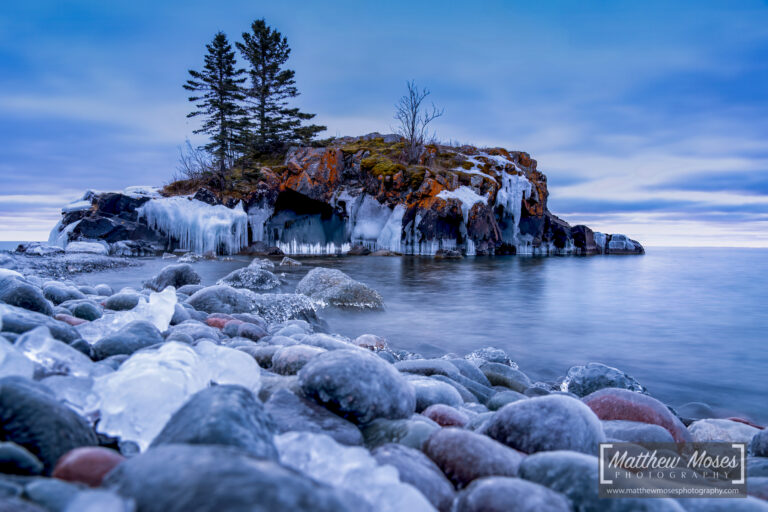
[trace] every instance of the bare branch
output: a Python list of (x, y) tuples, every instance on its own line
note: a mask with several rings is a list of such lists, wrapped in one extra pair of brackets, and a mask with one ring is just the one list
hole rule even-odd
[(409, 163), (416, 163), (422, 151), (426, 138), (428, 124), (444, 114), (444, 109), (438, 109), (433, 103), (430, 110), (423, 109), (422, 105), (425, 99), (431, 92), (426, 88), (419, 90), (414, 81), (408, 81), (407, 86), (408, 91), (395, 106), (395, 118), (400, 124), (396, 131), (406, 140), (406, 158)]

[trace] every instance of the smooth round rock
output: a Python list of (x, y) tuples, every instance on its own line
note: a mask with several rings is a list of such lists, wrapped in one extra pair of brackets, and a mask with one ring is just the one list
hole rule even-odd
[(646, 423), (622, 420), (609, 420), (607, 421), (602, 421), (603, 429), (607, 438), (617, 439), (624, 442), (637, 443), (641, 444), (646, 443), (674, 443), (675, 441), (670, 432), (658, 425)]
[(599, 443), (606, 439), (600, 422), (596, 415), (579, 400), (563, 395), (550, 395), (514, 402), (499, 409), (489, 421), (485, 430), (486, 434), (510, 447), (525, 453), (535, 453), (540, 451), (563, 450), (571, 450), (591, 454), (597, 453)]
[(466, 414), (455, 408), (444, 404), (438, 403), (430, 406), (421, 412), (422, 415), (434, 421), (439, 425), (443, 427), (455, 427), (464, 428), (469, 422), (469, 418)]
[(517, 478), (499, 477), (489, 477), (474, 481), (469, 487), (459, 494), (453, 510), (457, 512), (509, 512), (513, 510), (517, 512), (568, 512), (572, 510), (569, 502), (564, 496), (540, 485)]
[(190, 336), (193, 340), (204, 339), (211, 339), (216, 340), (219, 338), (219, 334), (218, 330), (203, 323), (196, 320), (188, 320), (174, 326), (169, 329), (169, 336), (182, 334)]
[(87, 297), (75, 287), (65, 285), (57, 282), (48, 282), (43, 288), (43, 295), (54, 304), (57, 305), (70, 300), (75, 300), (84, 299)]
[(413, 377), (409, 381), (415, 391), (416, 405), (416, 411), (420, 412), (434, 404), (446, 404), (454, 407), (458, 407), (464, 402), (459, 393), (454, 387), (438, 380), (426, 377)]
[(44, 296), (42, 291), (36, 287), (19, 278), (12, 276), (0, 277), (0, 302), (49, 316), (53, 315), (53, 305)]
[(495, 393), (486, 404), (489, 410), (495, 411), (506, 405), (520, 400), (524, 400), (528, 398), (527, 396), (516, 391), (508, 390)]
[(61, 480), (83, 484), (93, 487), (99, 487), (105, 475), (126, 459), (121, 454), (113, 450), (97, 446), (75, 448), (62, 456), (55, 466), (52, 476)]
[(69, 309), (74, 317), (89, 321), (97, 320), (103, 316), (102, 310), (93, 302), (89, 300), (85, 300), (72, 305)]
[(286, 389), (277, 389), (269, 398), (265, 405), (266, 412), (270, 414), (275, 424), (277, 433), (283, 433), (291, 431), (304, 431), (328, 435), (341, 444), (348, 445), (363, 445), (363, 437), (361, 431), (352, 423), (332, 413), (323, 407), (311, 401), (303, 399)]
[(126, 325), (118, 331), (99, 340), (92, 346), (95, 360), (99, 360), (116, 355), (129, 355), (141, 349), (164, 342), (163, 338), (160, 332), (152, 323), (140, 320), (132, 322)]
[(348, 494), (321, 483), (270, 460), (261, 460), (245, 455), (235, 448), (218, 446), (167, 445), (153, 448), (122, 463), (105, 478), (104, 486), (127, 498), (135, 500), (137, 509), (143, 512), (211, 512), (234, 511), (265, 512), (289, 511), (296, 512), (355, 512), (357, 508)]
[(2, 427), (4, 439), (22, 446), (36, 457), (43, 463), (45, 472), (50, 472), (63, 454), (77, 447), (97, 444), (96, 436), (84, 419), (49, 393), (41, 385), (20, 377), (5, 377), (0, 380), (0, 423)]
[(388, 443), (402, 444), (418, 450), (422, 450), (426, 442), (432, 434), (441, 428), (436, 423), (420, 415), (415, 415), (410, 419), (391, 420), (385, 419), (377, 419), (362, 427), (365, 444), (370, 450)]
[(492, 362), (483, 362), (479, 367), (490, 383), (495, 386), (502, 386), (521, 393), (533, 385), (528, 376), (518, 369), (500, 363)]
[(109, 285), (103, 284), (99, 284), (94, 287), (97, 294), (101, 296), (109, 296), (113, 295), (113, 290)]
[(236, 447), (241, 452), (257, 458), (277, 460), (278, 455), (273, 438), (276, 429), (273, 420), (262, 404), (252, 392), (244, 387), (231, 385), (219, 385), (204, 389), (194, 394), (180, 409), (176, 411), (152, 443), (151, 448), (169, 444), (221, 445)]
[(44, 468), (42, 463), (31, 453), (22, 446), (12, 442), (0, 442), (0, 473), (22, 475), (37, 475), (41, 474)]
[(413, 387), (394, 367), (371, 353), (360, 349), (353, 350), (335, 350), (320, 354), (311, 359), (298, 373), (299, 384), (305, 396), (324, 406), (333, 412), (355, 423), (364, 424), (378, 418), (396, 419), (409, 417), (415, 410), (416, 401)]
[(199, 275), (189, 264), (182, 263), (167, 266), (161, 270), (161, 272), (148, 281), (144, 283), (145, 287), (158, 292), (163, 291), (167, 286), (172, 286), (177, 289), (187, 285), (196, 285), (200, 283), (201, 279)]
[(671, 433), (676, 442), (691, 442), (692, 438), (689, 432), (680, 420), (662, 403), (647, 395), (623, 389), (613, 388), (604, 388), (584, 397), (582, 401), (602, 420), (622, 420), (635, 421), (660, 425)]
[(120, 311), (131, 310), (137, 306), (142, 296), (135, 292), (125, 291), (127, 292), (120, 292), (109, 297), (104, 302), (104, 308), (115, 311)]
[(569, 369), (565, 378), (566, 390), (580, 397), (583, 397), (600, 389), (607, 388), (619, 388), (639, 392), (644, 392), (645, 388), (632, 377), (622, 371), (612, 367), (599, 363), (593, 362), (583, 366), (574, 366)]
[(434, 432), (424, 445), (423, 451), (443, 472), (453, 483), (459, 489), (465, 487), (471, 482), (477, 479), (489, 476), (517, 476), (519, 466), (525, 455), (485, 436), (469, 431), (456, 428), (444, 428)]
[(759, 457), (768, 457), (768, 429), (764, 429), (755, 435), (749, 445), (749, 451), (751, 455)]
[(244, 323), (238, 326), (236, 335), (239, 337), (247, 338), (254, 341), (258, 341), (264, 337), (268, 334), (264, 328), (258, 325), (253, 324), (249, 323)]
[(413, 486), (423, 494), (439, 512), (449, 512), (454, 498), (454, 490), (452, 485), (436, 464), (420, 451), (401, 444), (390, 443), (380, 446), (373, 451), (372, 455), (380, 465), (391, 465), (397, 469), (401, 481)]
[(274, 354), (271, 361), (271, 370), (276, 373), (283, 375), (292, 375), (297, 373), (312, 359), (318, 355), (327, 351), (321, 348), (307, 345), (298, 344), (289, 346), (280, 347)]
[(716, 442), (739, 443), (750, 443), (753, 437), (761, 431), (759, 429), (746, 424), (726, 419), (703, 419), (693, 422), (688, 428), (694, 442)]

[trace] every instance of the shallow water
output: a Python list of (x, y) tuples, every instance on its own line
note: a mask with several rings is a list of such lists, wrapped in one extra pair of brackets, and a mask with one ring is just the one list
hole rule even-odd
[[(304, 267), (286, 271), (284, 291), (290, 291), (312, 265), (338, 268), (378, 290), (384, 298), (387, 310), (380, 312), (325, 310), (321, 313), (333, 331), (352, 336), (370, 332), (387, 337), (393, 347), (438, 356), (449, 351), (461, 354), (489, 345), (505, 349), (534, 380), (550, 380), (565, 374), (569, 366), (597, 361), (622, 369), (637, 378), (654, 395), (672, 405), (700, 400), (728, 412), (768, 422), (768, 352), (766, 346), (768, 292), (765, 263), (768, 259), (768, 249), (681, 248), (650, 248), (646, 256), (578, 257), (476, 257), (453, 262), (415, 257), (356, 257), (303, 259)], [(136, 286), (173, 260), (150, 259), (142, 266), (79, 276), (79, 282), (92, 283), (105, 282), (115, 287)], [(208, 285), (227, 273), (248, 263), (248, 258), (236, 258), (231, 261), (204, 261), (193, 264)]]

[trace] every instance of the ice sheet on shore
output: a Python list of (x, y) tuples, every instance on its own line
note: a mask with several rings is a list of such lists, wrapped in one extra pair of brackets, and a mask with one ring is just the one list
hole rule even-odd
[(142, 451), (147, 448), (176, 410), (180, 407), (195, 393), (203, 389), (213, 382), (220, 384), (239, 384), (257, 393), (260, 386), (260, 368), (254, 359), (244, 352), (214, 344), (208, 341), (202, 341), (194, 347), (178, 342), (169, 342), (155, 349), (136, 352), (122, 364), (116, 372), (96, 378), (92, 387), (100, 420), (96, 429), (102, 433), (136, 443)]
[(281, 463), (299, 470), (317, 480), (348, 491), (357, 495), (369, 503), (375, 512), (398, 512), (408, 510), (431, 511), (435, 510), (426, 498), (415, 488), (400, 481), (397, 469), (388, 465), (380, 466), (366, 449), (359, 447), (349, 447), (341, 445), (328, 435), (305, 432), (288, 432), (274, 437)]
[(150, 227), (158, 230), (178, 242), (180, 248), (190, 250), (199, 254), (211, 252), (218, 253), (233, 254), (248, 245), (248, 217), (241, 203), (231, 209), (221, 205), (210, 205), (201, 201), (185, 197), (153, 198), (137, 209), (140, 218), (144, 218)]

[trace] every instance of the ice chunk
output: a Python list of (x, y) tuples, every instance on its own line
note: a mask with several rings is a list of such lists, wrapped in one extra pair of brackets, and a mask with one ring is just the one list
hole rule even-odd
[(171, 416), (193, 394), (214, 382), (222, 384), (240, 384), (258, 393), (260, 382), (260, 368), (254, 359), (243, 352), (204, 341), (194, 347), (176, 342), (169, 342), (157, 348), (137, 352), (125, 361), (116, 372), (95, 379), (93, 390), (97, 398), (96, 405), (101, 419), (97, 428), (99, 432), (119, 438), (124, 441), (134, 441), (142, 450), (146, 449)]
[(379, 235), (376, 244), (378, 249), (384, 249), (395, 252), (401, 252), (402, 234), (402, 223), (406, 208), (403, 204), (396, 205)]
[(153, 198), (138, 209), (139, 218), (145, 218), (149, 226), (162, 232), (171, 238), (177, 240), (181, 249), (187, 249), (200, 254), (211, 252), (231, 254), (235, 253), (248, 244), (248, 217), (241, 202), (234, 210), (222, 205), (210, 205), (201, 201), (184, 197)]
[(109, 248), (106, 243), (94, 242), (89, 242), (75, 241), (67, 244), (65, 251), (68, 253), (83, 253), (103, 255), (109, 255)]
[(397, 469), (388, 465), (380, 466), (365, 448), (357, 447), (348, 447), (338, 443), (328, 435), (305, 432), (288, 432), (274, 437), (281, 463), (294, 468), (317, 480), (348, 491), (357, 495), (369, 503), (376, 512), (398, 512), (406, 510), (433, 511), (436, 510), (417, 489), (400, 481)]
[(62, 218), (54, 227), (50, 233), (48, 241), (49, 245), (55, 246), (63, 248), (67, 246), (69, 239), (69, 235), (77, 226), (80, 222), (80, 220), (64, 226)]
[(267, 220), (273, 215), (274, 211), (272, 207), (264, 206), (266, 207), (250, 207), (247, 213), (249, 225), (251, 229), (253, 241), (265, 241), (265, 225)]
[(92, 391), (94, 380), (89, 377), (79, 377), (68, 375), (55, 375), (44, 378), (40, 382), (44, 385), (62, 402), (77, 412), (84, 417), (88, 416), (89, 411), (95, 410), (95, 402), (96, 398)]
[(487, 203), (488, 198), (478, 194), (471, 188), (466, 186), (461, 186), (454, 190), (443, 190), (436, 196), (443, 199), (457, 199), (462, 203), (461, 207), (465, 225), (468, 220), (468, 214), (472, 207), (477, 203)]
[(8, 376), (20, 376), (32, 379), (34, 373), (34, 363), (30, 360), (7, 340), (0, 335), (0, 378)]
[(131, 310), (106, 313), (100, 319), (77, 326), (78, 331), (84, 339), (90, 343), (94, 343), (100, 339), (119, 330), (126, 325), (135, 321), (141, 320), (151, 322), (160, 332), (167, 330), (173, 317), (177, 300), (176, 292), (174, 287), (166, 287), (162, 292), (150, 294), (149, 301), (142, 297), (137, 305)]
[(13, 345), (30, 360), (37, 365), (37, 374), (42, 376), (53, 375), (70, 375), (80, 377), (86, 377), (92, 375), (96, 367), (90, 358), (81, 352), (64, 343), (53, 338), (48, 328), (43, 325), (21, 335)]

